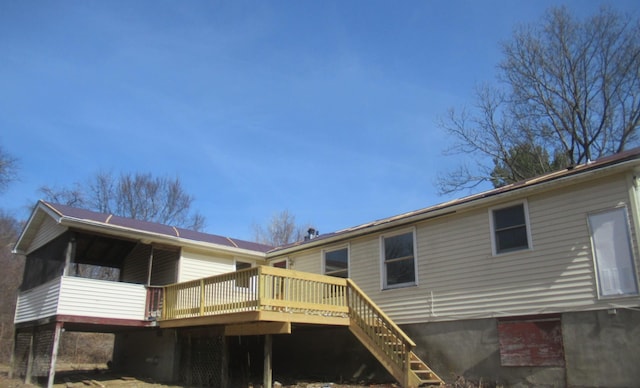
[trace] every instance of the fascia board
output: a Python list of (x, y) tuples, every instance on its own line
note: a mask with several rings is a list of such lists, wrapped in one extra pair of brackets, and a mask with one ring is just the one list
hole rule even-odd
[(56, 223), (60, 223), (62, 216), (47, 206), (40, 200), (36, 206), (35, 206), (23, 228), (21, 233), (12, 250), (12, 253), (17, 254), (26, 255), (28, 246), (22, 248), (22, 245), (26, 243), (25, 239), (28, 234), (28, 231), (32, 230), (33, 223), (39, 220), (43, 217), (48, 216), (52, 218)]

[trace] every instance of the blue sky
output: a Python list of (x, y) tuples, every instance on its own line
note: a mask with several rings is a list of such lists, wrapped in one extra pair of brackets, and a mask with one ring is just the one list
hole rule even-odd
[[(207, 217), (207, 232), (252, 240), (252, 224), (265, 224), (272, 215), (287, 208), (301, 224), (311, 223), (324, 233), (432, 205), (452, 198), (438, 197), (434, 182), (439, 171), (447, 170), (460, 159), (442, 155), (450, 141), (436, 124), (449, 108), (473, 104), (473, 88), (483, 82), (494, 82), (495, 68), (501, 58), (499, 42), (509, 39), (515, 25), (538, 21), (550, 5), (565, 5), (580, 17), (599, 9), (600, 1), (355, 1), (4, 1), (0, 2), (0, 146), (18, 159), (20, 180), (0, 195), (1, 208), (23, 219), (39, 197), (39, 186), (65, 187), (85, 180), (99, 171), (142, 172), (181, 178), (187, 192), (196, 197), (193, 207)], [(614, 1), (614, 8), (638, 15), (639, 1)]]

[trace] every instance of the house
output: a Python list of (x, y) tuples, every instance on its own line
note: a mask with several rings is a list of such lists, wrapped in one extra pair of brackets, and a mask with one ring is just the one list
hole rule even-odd
[[(298, 370), (302, 373), (357, 378), (366, 373), (397, 380), (402, 386), (435, 385), (458, 376), (516, 386), (635, 386), (640, 379), (640, 297), (638, 284), (640, 149), (635, 149), (592, 162), (464, 198), (312, 238), (289, 246), (277, 248), (41, 202), (37, 205), (14, 250), (28, 258), (16, 313), (16, 341), (13, 374), (53, 378), (57, 342), (62, 330), (116, 332), (113, 364), (161, 379), (197, 385), (230, 385), (235, 367), (258, 368), (266, 385), (282, 370)], [(86, 279), (73, 275), (89, 273), (95, 266), (113, 268), (113, 280)]]

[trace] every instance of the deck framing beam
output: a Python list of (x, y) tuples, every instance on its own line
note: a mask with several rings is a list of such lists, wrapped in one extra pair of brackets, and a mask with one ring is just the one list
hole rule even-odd
[(278, 334), (291, 334), (291, 322), (256, 322), (254, 323), (234, 324), (225, 326), (224, 333), (225, 336), (236, 336)]

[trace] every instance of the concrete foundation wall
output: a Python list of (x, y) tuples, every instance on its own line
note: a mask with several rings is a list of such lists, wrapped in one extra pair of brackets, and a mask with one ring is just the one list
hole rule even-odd
[(568, 385), (574, 387), (592, 387), (596, 386), (617, 387), (631, 387), (640, 385), (640, 310), (615, 309), (580, 313), (564, 314), (562, 321)]
[(453, 382), (460, 376), (472, 381), (482, 381), (483, 383), (509, 386), (528, 387), (552, 386), (561, 387), (565, 385), (564, 368), (560, 367), (501, 367), (500, 353), (496, 319), (471, 320), (407, 325), (401, 326), (417, 345), (415, 352), (442, 378), (448, 382)]
[(640, 311), (618, 309), (614, 315), (606, 310), (561, 314), (565, 366), (543, 367), (523, 367), (505, 366), (501, 364), (497, 319), (485, 319), (405, 325), (401, 326), (417, 344), (416, 352), (447, 382), (453, 382), (459, 375), (468, 380), (513, 387), (626, 387), (637, 386), (640, 376)]
[(136, 376), (148, 377), (161, 382), (172, 382), (177, 380), (177, 348), (178, 344), (176, 334), (174, 330), (149, 329), (116, 334), (114, 343), (113, 364), (114, 369)]

